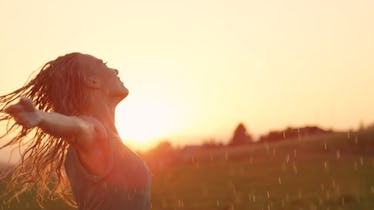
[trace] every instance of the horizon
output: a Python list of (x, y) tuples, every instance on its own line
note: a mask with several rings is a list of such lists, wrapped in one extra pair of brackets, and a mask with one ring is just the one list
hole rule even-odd
[[(216, 139), (204, 139), (208, 141), (187, 141), (182, 144), (176, 144), (175, 142), (168, 140), (163, 140), (157, 141), (157, 143), (147, 148), (140, 149), (136, 149), (136, 147), (132, 148), (134, 152), (144, 155), (151, 154), (152, 150), (159, 149), (160, 144), (165, 143), (165, 142), (170, 143), (173, 149), (181, 149), (186, 148), (190, 146), (194, 146), (203, 147), (203, 144), (211, 140), (215, 143), (226, 148), (238, 148), (242, 146), (246, 147), (252, 144), (242, 145), (237, 145), (233, 147), (228, 144), (232, 139), (230, 138), (225, 141), (221, 141)], [(12, 146), (4, 148), (0, 150), (2, 155), (0, 158), (0, 170), (3, 165), (7, 166), (8, 165), (12, 165), (18, 163), (20, 159), (20, 154), (18, 149), (18, 145), (12, 145)], [(315, 137), (319, 135), (334, 135), (339, 133), (350, 132), (356, 132), (372, 130), (374, 127), (374, 123), (366, 126), (360, 124), (356, 129), (352, 130), (332, 130), (331, 129), (332, 133), (324, 133), (308, 134), (301, 137), (301, 139), (306, 138)], [(257, 145), (274, 144), (278, 143), (284, 140), (288, 141), (292, 141), (296, 138), (291, 136), (292, 137), (285, 137), (284, 139), (271, 142), (264, 142), (257, 138), (252, 139), (252, 143), (256, 143)], [(285, 127), (284, 129), (278, 130), (270, 130), (260, 136), (268, 134), (273, 131), (281, 132), (289, 128), (302, 128), (300, 127)], [(317, 125), (308, 125), (311, 126), (316, 126), (326, 131), (331, 131), (328, 129), (324, 128)], [(125, 145), (132, 146), (125, 143), (127, 142), (124, 142)], [(301, 127), (307, 127), (306, 125)]]
[(21, 87), (33, 71), (37, 71), (43, 64), (61, 55), (76, 51), (90, 54), (108, 62), (108, 66), (119, 69), (119, 75), (130, 92), (129, 96), (117, 106), (116, 123), (120, 136), (135, 150), (151, 148), (161, 141), (168, 140), (173, 144), (200, 143), (207, 139), (228, 140), (238, 123), (242, 122), (253, 136), (258, 136), (270, 130), (312, 125), (335, 130), (349, 130), (374, 123), (374, 82), (374, 61), (372, 54), (374, 47), (374, 27), (372, 27), (374, 2), (368, 0), (331, 2), (320, 0), (304, 2), (270, 0), (265, 2), (235, 0), (230, 2), (209, 0), (181, 2), (166, 0), (158, 2), (99, 1), (79, 2), (71, 0), (53, 3), (46, 0), (29, 2), (0, 2), (0, 21), (3, 27), (0, 36), (1, 54), (0, 72), (1, 95)]

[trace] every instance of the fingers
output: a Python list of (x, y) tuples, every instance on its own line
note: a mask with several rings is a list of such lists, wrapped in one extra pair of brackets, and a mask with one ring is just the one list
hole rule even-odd
[(17, 103), (13, 105), (11, 105), (4, 109), (5, 112), (11, 115), (14, 115), (22, 111), (31, 112), (35, 111), (35, 109), (34, 105), (33, 105), (31, 100), (25, 97), (21, 97), (20, 101)]
[(23, 108), (20, 104), (17, 104), (9, 106), (3, 110), (5, 111), (5, 112), (11, 115), (15, 115), (23, 110)]
[(23, 97), (21, 97), (19, 104), (23, 105), (26, 112), (27, 111), (34, 111), (35, 109), (35, 108), (32, 102), (29, 98)]

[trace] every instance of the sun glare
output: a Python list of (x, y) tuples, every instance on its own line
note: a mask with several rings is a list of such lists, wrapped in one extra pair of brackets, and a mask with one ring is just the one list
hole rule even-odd
[(117, 109), (116, 117), (117, 115), (116, 123), (119, 133), (123, 141), (131, 147), (138, 150), (146, 150), (153, 146), (160, 140), (167, 138), (168, 135), (178, 130), (178, 120), (176, 119), (175, 108), (168, 105), (152, 101), (142, 102), (132, 102), (128, 102), (123, 105), (121, 103)]

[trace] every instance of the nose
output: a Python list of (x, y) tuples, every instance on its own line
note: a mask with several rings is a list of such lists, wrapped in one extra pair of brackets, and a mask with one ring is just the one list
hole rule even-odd
[(114, 69), (115, 76), (116, 75), (120, 74), (118, 73), (120, 72), (116, 69)]

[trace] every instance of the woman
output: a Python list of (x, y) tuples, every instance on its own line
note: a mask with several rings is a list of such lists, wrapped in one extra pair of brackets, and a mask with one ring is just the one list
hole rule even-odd
[[(115, 109), (117, 104), (128, 95), (128, 91), (118, 77), (118, 71), (108, 67), (100, 60), (90, 55), (78, 53), (69, 53), (45, 64), (37, 75), (29, 82), (21, 88), (6, 95), (0, 96), (1, 121), (6, 121), (8, 125), (5, 135), (11, 135), (12, 131), (16, 130), (16, 135), (3, 147), (15, 144), (26, 144), (26, 148), (22, 154), (22, 162), (12, 170), (7, 191), (15, 196), (36, 185), (38, 203), (42, 202), (44, 198), (57, 195), (68, 203), (69, 184), (79, 210), (94, 210), (99, 209), (112, 210), (144, 210), (149, 209), (150, 195), (150, 174), (144, 162), (134, 153), (122, 144), (115, 126)], [(28, 134), (33, 136), (32, 140), (25, 141)], [(17, 104), (9, 104), (20, 99)]]

